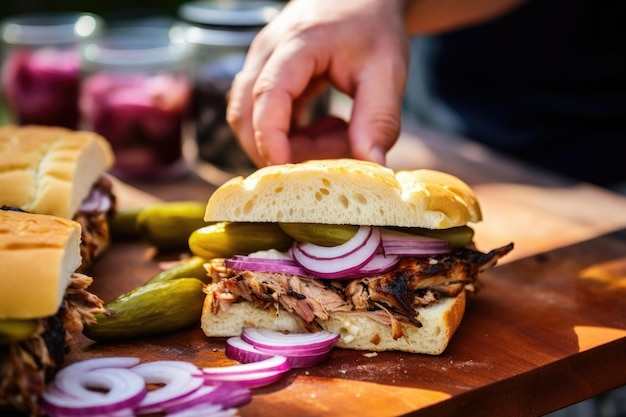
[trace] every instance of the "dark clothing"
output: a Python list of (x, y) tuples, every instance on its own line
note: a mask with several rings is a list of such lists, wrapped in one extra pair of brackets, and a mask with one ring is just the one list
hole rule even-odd
[[(417, 39), (422, 44), (414, 49), (413, 68), (419, 78), (410, 80), (405, 103), (406, 111), (426, 122), (484, 143), (492, 147), (533, 163), (567, 175), (600, 184), (626, 180), (626, 2), (619, 0), (531, 0), (514, 11), (494, 21), (443, 35)], [(412, 97), (413, 89), (420, 90), (424, 97)]]

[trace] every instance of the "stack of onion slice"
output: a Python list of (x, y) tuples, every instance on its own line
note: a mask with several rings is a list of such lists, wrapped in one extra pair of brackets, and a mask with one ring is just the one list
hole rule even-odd
[(340, 335), (336, 333), (325, 331), (321, 331), (313, 333), (285, 333), (264, 329), (244, 328), (240, 337), (234, 337), (227, 340), (226, 356), (243, 363), (260, 360), (270, 355), (277, 355), (285, 357), (291, 368), (300, 368), (313, 366), (321, 363), (329, 358), (334, 343), (339, 339)]
[(379, 250), (382, 241), (380, 229), (376, 227), (361, 226), (353, 237), (343, 244), (331, 247), (321, 246), (306, 242), (295, 242), (292, 248), (292, 254), (295, 260), (301, 267), (320, 278), (344, 278), (360, 275), (360, 270), (372, 260)]
[(288, 255), (278, 258), (273, 257), (249, 256), (236, 255), (226, 260), (225, 264), (229, 269), (282, 273), (304, 276), (313, 275), (319, 278), (330, 279), (351, 279), (376, 274), (383, 274), (393, 269), (402, 257), (422, 257), (448, 253), (450, 249), (447, 240), (416, 235), (373, 226), (361, 226), (353, 237), (344, 243), (339, 245), (330, 247), (318, 245), (312, 243), (295, 241)]
[[(91, 359), (72, 364), (60, 370), (42, 395), (42, 408), (50, 417), (76, 417), (80, 416), (113, 417), (132, 416), (153, 413), (164, 413), (168, 416), (198, 415), (209, 416), (233, 415), (232, 408), (242, 405), (250, 401), (251, 393), (249, 388), (238, 382), (236, 377), (229, 381), (216, 381), (207, 377), (203, 370), (190, 363), (182, 361), (158, 361), (139, 363), (139, 358), (129, 357), (104, 357)], [(159, 388), (148, 390), (148, 384), (160, 384)]]

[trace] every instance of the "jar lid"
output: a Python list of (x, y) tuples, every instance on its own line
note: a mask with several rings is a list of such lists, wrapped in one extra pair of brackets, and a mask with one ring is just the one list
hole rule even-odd
[(100, 36), (81, 45), (81, 57), (86, 67), (93, 65), (121, 68), (146, 67), (176, 65), (181, 63), (191, 55), (191, 48), (183, 41), (171, 36), (170, 29), (163, 27), (155, 27), (139, 26), (137, 27), (117, 27), (108, 29)]
[(0, 36), (3, 42), (7, 44), (36, 46), (37, 45), (53, 45), (70, 44), (94, 36), (102, 26), (102, 21), (100, 17), (90, 13), (68, 12), (65, 13), (25, 14), (12, 16), (4, 19), (0, 25)]
[(280, 12), (285, 3), (278, 1), (271, 1), (253, 0), (237, 1), (201, 0), (186, 3), (180, 6), (178, 10), (178, 14), (180, 18), (188, 22), (203, 25), (234, 29), (237, 28), (260, 28), (266, 24)]

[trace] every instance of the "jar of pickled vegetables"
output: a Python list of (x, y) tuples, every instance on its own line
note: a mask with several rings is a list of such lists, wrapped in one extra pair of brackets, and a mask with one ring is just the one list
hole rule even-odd
[(192, 51), (187, 43), (173, 35), (170, 26), (113, 27), (98, 37), (82, 45), (81, 52), (83, 75), (80, 102), (81, 128), (94, 131), (105, 137), (111, 144), (116, 157), (116, 162), (111, 172), (119, 178), (141, 180), (161, 180), (176, 177), (189, 171), (183, 155), (183, 138), (188, 112), (191, 88), (188, 65)]
[(97, 35), (102, 28), (102, 20), (98, 16), (88, 13), (47, 13), (18, 15), (6, 18), (0, 25), (0, 33), (3, 49), (2, 72), (1, 79), (3, 103), (8, 121), (17, 124), (31, 124), (54, 125), (76, 129), (78, 122), (78, 104), (80, 80), (78, 47), (79, 43)]
[(225, 171), (243, 173), (252, 167), (252, 163), (239, 147), (236, 139), (226, 121), (227, 94), (233, 79), (242, 67), (247, 50), (258, 31), (280, 12), (285, 2), (275, 1), (245, 0), (224, 2), (218, 1), (202, 0), (185, 3), (178, 8), (178, 15), (181, 21), (180, 26), (184, 31), (184, 38), (195, 49), (194, 58), (192, 105), (192, 129), (197, 147), (197, 153), (200, 160), (208, 162)]

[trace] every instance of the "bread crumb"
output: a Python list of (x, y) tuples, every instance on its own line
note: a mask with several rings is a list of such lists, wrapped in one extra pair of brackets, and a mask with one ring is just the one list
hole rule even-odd
[(376, 352), (371, 352), (367, 353), (364, 353), (363, 356), (368, 358), (372, 358), (377, 356), (379, 354)]

